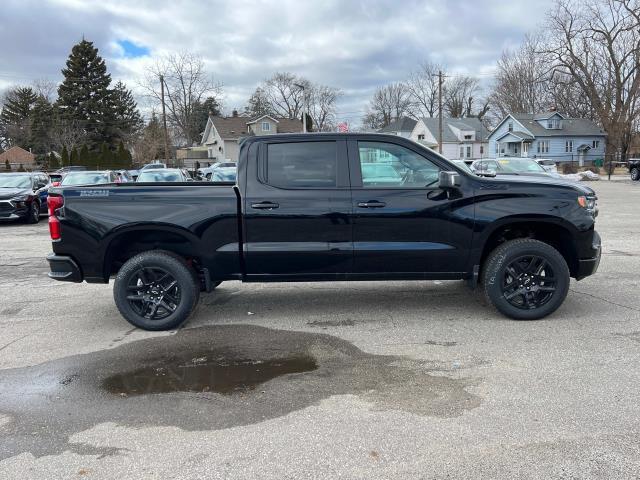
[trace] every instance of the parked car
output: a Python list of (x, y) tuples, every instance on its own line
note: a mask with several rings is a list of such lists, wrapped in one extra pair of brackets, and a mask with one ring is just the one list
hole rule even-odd
[(28, 223), (38, 223), (40, 215), (47, 212), (48, 191), (50, 184), (49, 178), (46, 174), (38, 172), (32, 173), (0, 173), (0, 220), (22, 220)]
[(127, 170), (117, 170), (115, 171), (116, 177), (116, 182), (121, 183), (125, 183), (132, 182), (134, 181), (133, 177), (129, 171)]
[(503, 157), (494, 159), (483, 159), (474, 161), (471, 166), (471, 169), (475, 174), (483, 176), (502, 175), (518, 175), (544, 177), (552, 177), (557, 176), (547, 171), (534, 160), (526, 158), (512, 158)]
[(197, 170), (197, 175), (199, 179), (211, 180), (214, 172), (219, 168), (236, 168), (237, 164), (234, 162), (217, 162), (208, 167), (203, 167)]
[(138, 176), (139, 176), (139, 170), (135, 169), (130, 169), (132, 170), (128, 170), (129, 173), (133, 179), (133, 181), (136, 181)]
[(549, 173), (556, 174), (558, 174), (558, 170), (555, 161), (554, 161), (550, 159), (534, 159), (534, 161), (538, 163), (543, 169)]
[(184, 182), (191, 181), (191, 179), (187, 177), (181, 169), (173, 168), (171, 169), (166, 168), (162, 169), (143, 169), (138, 177), (137, 182), (151, 183), (160, 182)]
[(82, 166), (67, 166), (61, 168), (56, 171), (56, 173), (65, 174), (69, 172), (76, 171), (86, 171), (88, 167)]
[(638, 158), (633, 158), (628, 160), (628, 167), (630, 175), (632, 181), (639, 181), (640, 179), (640, 159)]
[[(149, 330), (172, 329), (184, 322), (196, 304), (201, 290), (210, 292), (223, 280), (240, 280), (248, 282), (298, 281), (466, 279), (472, 287), (481, 282), (486, 296), (500, 312), (514, 319), (538, 319), (550, 314), (562, 304), (569, 290), (570, 276), (579, 280), (597, 272), (602, 244), (594, 228), (597, 212), (595, 191), (584, 185), (555, 179), (508, 176), (489, 178), (474, 176), (429, 149), (400, 136), (373, 134), (315, 134), (260, 135), (247, 138), (240, 147), (238, 184), (217, 186), (206, 181), (172, 185), (129, 184), (51, 189), (53, 254), (48, 256), (52, 279), (76, 282), (107, 283), (115, 275), (114, 298), (119, 311), (132, 325)], [(376, 158), (385, 158), (392, 170), (405, 173), (379, 186), (369, 181), (366, 165)]]
[(159, 162), (153, 162), (142, 166), (140, 170), (153, 169), (158, 169), (167, 168), (167, 165), (163, 163)]
[(210, 180), (212, 182), (223, 182), (221, 183), (230, 182), (236, 182), (237, 170), (235, 167), (228, 167), (226, 168), (219, 168), (214, 171)]
[(67, 173), (64, 177), (60, 185), (63, 187), (74, 185), (95, 185), (102, 184), (117, 183), (117, 176), (115, 172), (109, 170), (105, 171), (75, 171)]

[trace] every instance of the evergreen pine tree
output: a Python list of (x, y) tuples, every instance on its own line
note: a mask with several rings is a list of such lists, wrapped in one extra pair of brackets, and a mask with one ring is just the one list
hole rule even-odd
[(79, 158), (78, 151), (76, 148), (72, 148), (69, 159), (69, 164), (73, 166), (77, 166), (78, 164)]
[(105, 169), (112, 168), (114, 164), (112, 152), (110, 151), (109, 146), (107, 142), (103, 142), (100, 148), (99, 165), (98, 167), (101, 169)]
[(30, 117), (30, 139), (29, 143), (33, 153), (39, 156), (44, 157), (52, 150), (53, 107), (48, 100), (40, 95), (37, 99), (32, 109)]
[(117, 135), (121, 141), (128, 141), (139, 132), (144, 127), (144, 123), (138, 109), (132, 94), (121, 81), (117, 82), (112, 91), (112, 97)]
[(57, 168), (61, 165), (59, 165), (58, 157), (52, 152), (50, 152), (48, 158), (48, 164), (50, 169)]
[(24, 172), (26, 171), (22, 163), (19, 166), (18, 171), (20, 172)]
[(210, 115), (216, 116), (220, 114), (220, 103), (213, 97), (209, 97), (203, 102), (194, 102), (192, 113), (190, 118), (191, 122), (189, 133), (190, 138), (199, 140), (206, 127), (207, 122)]
[(6, 159), (5, 162), (5, 170), (7, 171), (11, 171), (11, 166), (8, 159)]
[(38, 96), (30, 87), (17, 87), (8, 91), (5, 95), (4, 105), (0, 114), (0, 137), (4, 138), (6, 143), (5, 147), (19, 146), (27, 150), (31, 148), (30, 141), (31, 137), (30, 132), (30, 115)]
[(65, 145), (63, 148), (61, 154), (61, 166), (65, 166), (70, 164), (70, 158), (69, 153)]
[(120, 141), (116, 155), (117, 162), (116, 162), (119, 169), (129, 169), (131, 166), (131, 159), (130, 155), (128, 151), (125, 147), (123, 142)]
[(85, 143), (80, 150), (79, 156), (78, 159), (78, 165), (86, 166), (88, 169), (92, 169), (93, 167), (90, 157), (88, 146)]
[(113, 143), (116, 136), (115, 119), (112, 96), (112, 92), (109, 88), (111, 80), (104, 61), (98, 54), (98, 49), (94, 47), (92, 43), (84, 39), (73, 47), (63, 70), (64, 79), (58, 90), (58, 99), (57, 104), (63, 118), (73, 121), (77, 121), (83, 127), (87, 134), (88, 146), (91, 150), (97, 150), (102, 142)]

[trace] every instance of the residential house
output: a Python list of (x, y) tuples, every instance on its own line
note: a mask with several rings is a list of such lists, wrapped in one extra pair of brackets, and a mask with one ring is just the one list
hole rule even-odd
[(577, 118), (569, 118), (556, 111), (537, 114), (508, 114), (489, 135), (489, 151), (492, 158), (503, 156), (512, 157), (522, 157), (551, 159), (557, 162), (576, 161), (579, 165), (592, 164), (595, 160), (604, 159), (606, 142), (606, 133), (600, 127), (590, 120)]
[[(442, 155), (451, 160), (457, 159), (468, 160), (473, 160), (487, 157), (487, 145), (488, 131), (478, 118), (468, 117), (470, 118), (443, 118), (442, 145)], [(410, 139), (429, 147), (437, 151), (439, 135), (439, 118), (421, 118), (414, 127), (410, 135)]]
[(382, 133), (395, 135), (404, 137), (409, 138), (417, 122), (417, 121), (411, 118), (407, 117), (400, 117), (392, 122), (388, 125), (378, 130), (378, 133)]
[(213, 163), (228, 160), (237, 162), (240, 143), (244, 137), (254, 135), (264, 135), (280, 133), (297, 133), (302, 132), (302, 122), (298, 119), (279, 118), (266, 115), (253, 119), (247, 117), (239, 116), (235, 110), (231, 117), (209, 116), (203, 136), (201, 146), (207, 148), (207, 163)]
[(18, 146), (14, 146), (2, 153), (0, 153), (0, 171), (4, 170), (6, 165), (7, 160), (13, 170), (17, 170), (21, 166), (27, 170), (32, 170), (37, 167), (34, 154)]

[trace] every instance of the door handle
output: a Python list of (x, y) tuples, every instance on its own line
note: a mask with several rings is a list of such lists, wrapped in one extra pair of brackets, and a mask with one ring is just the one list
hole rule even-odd
[(263, 202), (257, 203), (253, 203), (252, 202), (251, 207), (255, 209), (269, 209), (269, 210), (278, 208), (280, 204), (272, 202), (264, 201)]
[(361, 208), (382, 208), (386, 206), (386, 202), (374, 201), (370, 201), (366, 202), (360, 202), (356, 205)]

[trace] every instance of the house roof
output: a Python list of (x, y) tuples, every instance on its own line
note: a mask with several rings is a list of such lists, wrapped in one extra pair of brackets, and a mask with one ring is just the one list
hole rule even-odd
[(606, 135), (603, 129), (590, 120), (577, 118), (562, 118), (562, 129), (547, 129), (542, 126), (535, 120), (539, 116), (532, 114), (511, 114), (512, 117), (519, 122), (535, 137), (562, 136), (576, 136), (580, 135), (595, 136), (602, 136)]
[[(488, 136), (488, 131), (479, 119), (474, 117), (467, 118), (443, 118), (443, 143), (458, 143), (461, 141), (450, 127), (456, 128), (460, 130), (472, 130), (476, 132), (476, 141), (486, 141)], [(425, 126), (436, 139), (438, 138), (439, 120), (436, 116), (432, 118), (425, 118), (421, 119)]]
[(268, 118), (272, 120), (277, 123), (279, 123), (279, 120), (271, 115), (266, 114), (261, 116), (247, 122), (246, 123), (247, 125), (255, 123), (263, 119), (264, 118)]
[(566, 118), (566, 116), (557, 111), (550, 111), (546, 112), (542, 112), (534, 115), (534, 119), (537, 120), (545, 120), (555, 115), (559, 115), (562, 119)]
[(416, 125), (417, 121), (411, 118), (407, 117), (400, 117), (385, 127), (378, 130), (378, 133), (406, 132), (411, 132)]
[(497, 140), (501, 140), (506, 137), (506, 136), (511, 135), (522, 140), (533, 140), (534, 138), (533, 136), (525, 132), (519, 131), (510, 131), (512, 132), (507, 131), (501, 136), (496, 139)]
[[(248, 135), (247, 129), (247, 125), (259, 120), (262, 116), (253, 120), (246, 117), (234, 116), (229, 117), (215, 116), (210, 116), (203, 136), (203, 143), (207, 136), (213, 123), (221, 138), (226, 139), (236, 139)], [(277, 129), (278, 133), (295, 133), (302, 131), (302, 120), (294, 119), (269, 117), (274, 119), (278, 125)]]

